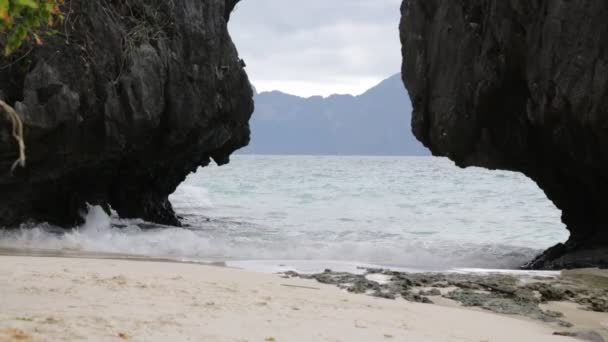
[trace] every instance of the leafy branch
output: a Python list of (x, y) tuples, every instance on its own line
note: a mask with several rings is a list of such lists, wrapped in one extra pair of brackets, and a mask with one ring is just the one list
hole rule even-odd
[(6, 40), (4, 43), (4, 54), (8, 55), (20, 47), (25, 40), (34, 39), (38, 44), (42, 44), (41, 30), (45, 28), (51, 28), (60, 23), (63, 19), (60, 7), (64, 2), (64, 0), (0, 0), (0, 35), (6, 35)]

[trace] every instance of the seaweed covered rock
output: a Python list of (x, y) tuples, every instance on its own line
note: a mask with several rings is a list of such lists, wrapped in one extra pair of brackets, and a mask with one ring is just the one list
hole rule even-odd
[(608, 2), (592, 0), (571, 1), (565, 0), (546, 1), (512, 0), (405, 0), (402, 5), (401, 39), (403, 47), (403, 78), (413, 102), (412, 128), (416, 137), (436, 155), (449, 157), (461, 167), (472, 166), (519, 171), (533, 179), (562, 212), (562, 219), (572, 235), (567, 243), (556, 246), (530, 263), (527, 267), (551, 269), (598, 266), (608, 267), (608, 201), (605, 196), (608, 192), (608, 129), (608, 20)]
[(15, 108), (23, 117), (28, 164), (11, 174), (10, 169), (17, 156), (17, 147), (11, 135), (11, 127), (5, 115), (0, 115), (0, 226), (13, 226), (27, 219), (36, 219), (66, 226), (76, 223), (87, 203), (113, 207), (122, 217), (136, 217), (164, 224), (179, 225), (168, 197), (188, 174), (214, 160), (219, 164), (228, 163), (231, 152), (249, 143), (249, 119), (253, 110), (252, 89), (227, 29), (227, 21), (238, 0), (130, 0), (124, 1), (70, 0), (62, 7), (66, 18), (55, 34), (45, 38), (44, 44), (27, 43), (9, 57), (0, 57), (0, 98)]

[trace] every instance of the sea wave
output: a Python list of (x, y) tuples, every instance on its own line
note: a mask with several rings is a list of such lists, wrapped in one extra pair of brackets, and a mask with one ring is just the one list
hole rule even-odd
[(156, 225), (139, 220), (126, 220), (107, 215), (100, 207), (91, 207), (82, 226), (66, 231), (47, 224), (38, 225), (26, 224), (19, 229), (0, 231), (0, 248), (13, 248), (62, 252), (105, 253), (163, 258), (179, 261), (198, 262), (230, 261), (252, 266), (256, 264), (242, 262), (257, 260), (259, 265), (267, 264), (271, 260), (275, 260), (277, 265), (297, 261), (301, 264), (304, 259), (316, 265), (330, 265), (337, 262), (423, 270), (446, 270), (459, 267), (482, 268), (516, 268), (539, 252), (535, 249), (500, 245), (459, 244), (441, 241), (423, 243), (419, 241), (392, 243), (388, 240), (383, 245), (376, 242), (327, 240), (318, 239), (312, 240), (282, 238), (278, 239), (264, 234), (247, 232), (248, 227), (234, 227), (230, 221), (208, 220), (205, 227), (176, 228)]
[(517, 268), (546, 248), (567, 238), (567, 231), (559, 219), (559, 212), (533, 182), (519, 174), (500, 171), (493, 172), (474, 168), (462, 171), (446, 160), (434, 158), (290, 157), (237, 156), (225, 168), (208, 167), (189, 177), (170, 198), (178, 215), (183, 219), (185, 227), (166, 227), (138, 220), (126, 220), (107, 214), (98, 207), (92, 207), (86, 216), (86, 224), (67, 231), (47, 224), (26, 224), (17, 229), (0, 231), (0, 247), (88, 253), (114, 253), (200, 262), (219, 261), (248, 265), (250, 261), (292, 265), (298, 260), (322, 265), (356, 263), (425, 270), (444, 270), (456, 268)]

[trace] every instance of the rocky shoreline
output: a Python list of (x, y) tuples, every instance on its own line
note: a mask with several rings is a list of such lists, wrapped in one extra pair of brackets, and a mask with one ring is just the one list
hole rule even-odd
[(574, 337), (593, 336), (589, 341), (603, 341), (608, 338), (608, 326), (597, 326), (595, 331), (581, 331), (561, 312), (546, 308), (547, 304), (554, 302), (566, 302), (576, 304), (582, 310), (598, 313), (608, 313), (608, 272), (588, 270), (564, 272), (560, 275), (550, 276), (531, 273), (512, 274), (504, 273), (406, 273), (383, 269), (362, 269), (363, 273), (358, 274), (328, 271), (322, 273), (307, 275), (291, 271), (283, 273), (283, 277), (292, 278), (313, 279), (321, 283), (334, 285), (349, 292), (393, 300), (401, 298), (413, 302), (432, 304), (443, 304), (477, 308), (500, 314), (516, 315), (555, 324), (556, 333)]

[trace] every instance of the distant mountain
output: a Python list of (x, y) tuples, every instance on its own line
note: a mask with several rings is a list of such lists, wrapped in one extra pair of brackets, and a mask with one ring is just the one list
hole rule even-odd
[(343, 95), (333, 95), (326, 98), (318, 96), (304, 98), (276, 91), (259, 93), (255, 97), (255, 112), (250, 123), (252, 130), (252, 142), (240, 153), (261, 154), (300, 154), (323, 155), (428, 155), (429, 153), (414, 137), (410, 129), (411, 107), (409, 97), (398, 74), (391, 77), (359, 96)]

